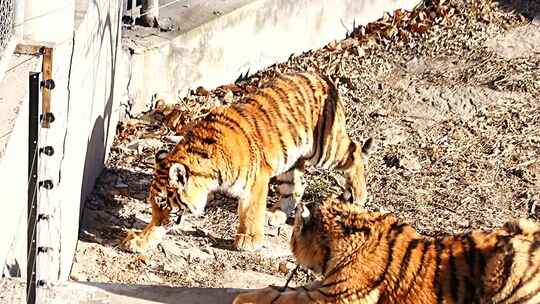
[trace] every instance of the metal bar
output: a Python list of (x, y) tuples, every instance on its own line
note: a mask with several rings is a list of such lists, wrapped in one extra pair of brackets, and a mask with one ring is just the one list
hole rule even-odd
[(28, 187), (27, 191), (28, 195), (27, 226), (27, 265), (26, 304), (35, 304), (36, 300), (36, 256), (37, 216), (37, 185), (38, 172), (37, 172), (39, 156), (37, 152), (38, 146), (39, 110), (39, 97), (40, 81), (39, 72), (31, 72), (29, 76), (29, 97), (28, 154)]
[[(52, 53), (52, 48), (43, 47), (41, 51), (43, 55), (42, 62), (43, 81), (46, 82), (52, 79), (52, 66), (53, 62)], [(50, 100), (51, 96), (50, 93), (52, 88), (48, 86), (44, 86), (42, 92), (42, 112), (44, 115), (41, 122), (43, 128), (49, 128), (50, 121), (47, 115), (51, 112), (51, 107)]]

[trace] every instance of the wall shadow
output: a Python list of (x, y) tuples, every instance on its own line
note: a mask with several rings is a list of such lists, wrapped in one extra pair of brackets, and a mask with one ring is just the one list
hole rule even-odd
[[(127, 202), (135, 200), (144, 202), (147, 196), (147, 192), (152, 176), (149, 174), (114, 168), (105, 168), (97, 179), (92, 191), (88, 196), (84, 205), (81, 209), (82, 216), (80, 221), (79, 240), (82, 241), (98, 243), (105, 246), (117, 246), (121, 240), (125, 237), (126, 231), (130, 230), (134, 228), (139, 230), (145, 227), (147, 223), (135, 216), (137, 212), (127, 212), (124, 214), (123, 210)], [(140, 207), (150, 216), (151, 210), (150, 206), (143, 203)]]
[(505, 10), (509, 11), (513, 11), (518, 13), (526, 17), (531, 20), (536, 16), (540, 16), (540, 1), (536, 0), (499, 0), (496, 4)]
[(247, 291), (249, 290), (224, 288), (188, 288), (164, 286), (146, 285), (127, 285), (98, 283), (76, 283), (89, 287), (88, 290), (96, 291), (96, 298), (108, 298), (111, 300), (108, 296), (98, 295), (101, 291), (107, 293), (114, 294), (135, 299), (138, 301), (143, 300), (152, 301), (152, 303), (168, 303), (166, 304), (180, 303), (199, 304), (214, 303), (218, 304), (223, 303), (231, 304), (238, 293)]

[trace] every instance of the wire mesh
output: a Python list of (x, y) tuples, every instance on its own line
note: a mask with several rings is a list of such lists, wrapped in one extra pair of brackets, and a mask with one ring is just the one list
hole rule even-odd
[(14, 14), (15, 4), (15, 0), (1, 0), (0, 3), (0, 57), (8, 43), (14, 34), (14, 20), (15, 16)]

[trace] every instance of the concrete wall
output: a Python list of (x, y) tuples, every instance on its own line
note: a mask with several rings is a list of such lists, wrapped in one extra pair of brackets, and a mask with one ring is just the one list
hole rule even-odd
[[(53, 282), (68, 278), (78, 237), (80, 210), (87, 194), (92, 190), (95, 180), (100, 173), (115, 133), (117, 121), (116, 104), (120, 99), (117, 85), (121, 42), (120, 9), (121, 1), (111, 0), (77, 1), (65, 0), (64, 4), (71, 8), (71, 17), (63, 15), (50, 21), (50, 29), (65, 19), (67, 28), (59, 32), (57, 36), (47, 36), (38, 32), (44, 28), (32, 27), (26, 34), (24, 44), (45, 44), (53, 48), (52, 76), (56, 86), (51, 95), (51, 110), (56, 118), (49, 129), (41, 129), (40, 146), (50, 145), (56, 150), (52, 157), (42, 156), (40, 168), (40, 179), (51, 179), (55, 187), (51, 190), (39, 191), (40, 210), (51, 215), (51, 220), (39, 223), (38, 245), (52, 247), (53, 252), (38, 255), (38, 278)], [(27, 103), (21, 103), (17, 123), (7, 147), (7, 152), (0, 159), (0, 178), (2, 190), (9, 189), (9, 211), (0, 213), (0, 222), (10, 226), (0, 232), (0, 265), (4, 265), (7, 255), (15, 257), (20, 265), (26, 260), (25, 250), (7, 252), (12, 240), (26, 248), (26, 187), (27, 183), (25, 162), (27, 155)], [(22, 218), (23, 229), (13, 228), (18, 218)], [(3, 82), (9, 90), (14, 89), (11, 83)], [(24, 81), (21, 90), (26, 90), (28, 82)], [(23, 92), (23, 101), (27, 101), (27, 92)], [(7, 92), (0, 90), (0, 97)], [(43, 2), (40, 0), (31, 0), (30, 2)], [(57, 1), (55, 5), (64, 9)], [(41, 71), (40, 65), (35, 71)]]
[(54, 58), (53, 75), (57, 87), (53, 90), (52, 101), (56, 120), (52, 125), (49, 144), (58, 150), (51, 160), (50, 176), (54, 181), (56, 187), (50, 191), (51, 202), (50, 209), (54, 211), (56, 218), (50, 231), (52, 240), (57, 240), (53, 247), (58, 248), (60, 279), (65, 280), (69, 274), (78, 237), (79, 217), (82, 204), (94, 185), (95, 180), (100, 173), (115, 133), (118, 115), (114, 111), (119, 100), (116, 76), (120, 51), (120, 1), (110, 0), (87, 1), (86, 13), (79, 22), (72, 39), (54, 47)]
[(137, 114), (146, 109), (153, 95), (157, 94), (167, 98), (173, 98), (184, 95), (188, 89), (201, 85), (210, 88), (233, 81), (242, 74), (259, 70), (275, 63), (286, 61), (292, 53), (299, 53), (312, 49), (319, 48), (336, 39), (342, 39), (357, 26), (380, 18), (386, 10), (390, 12), (398, 8), (411, 9), (419, 0), (347, 0), (343, 1), (323, 0), (258, 0), (178, 35), (172, 39), (170, 33), (146, 35), (140, 35), (147, 38), (133, 38), (134, 45), (143, 47), (134, 47), (135, 55), (126, 54), (131, 60), (131, 68), (129, 93), (133, 103), (132, 114)]
[(45, 1), (39, 0), (15, 0), (18, 2), (25, 2), (24, 8), (25, 12), (24, 14), (23, 37), (24, 41), (31, 41), (34, 43), (45, 43), (43, 44), (58, 43), (70, 39), (73, 34), (74, 22), (74, 12), (75, 0), (49, 0)]

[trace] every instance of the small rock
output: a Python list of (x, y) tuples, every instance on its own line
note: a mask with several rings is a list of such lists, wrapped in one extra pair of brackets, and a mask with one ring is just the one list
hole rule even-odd
[(171, 143), (176, 144), (184, 137), (182, 136), (176, 136), (170, 135), (172, 136), (166, 136), (165, 139), (166, 141)]
[(205, 252), (198, 248), (191, 248), (182, 250), (183, 252), (183, 256), (187, 258), (190, 263), (207, 260), (211, 258), (214, 258), (213, 254), (210, 254)]
[(331, 42), (327, 44), (327, 49), (331, 51), (333, 51), (337, 49), (338, 49), (338, 43), (334, 40), (332, 41)]
[(400, 165), (407, 169), (408, 169), (412, 171), (418, 171), (422, 169), (422, 167), (420, 163), (417, 158), (409, 156), (400, 160)]
[(175, 242), (171, 240), (163, 240), (159, 245), (160, 248), (163, 253), (168, 256), (173, 255), (178, 257), (182, 257), (185, 256), (184, 248), (183, 250), (180, 245)]
[(165, 101), (162, 99), (158, 99), (155, 103), (155, 104), (154, 108), (156, 112), (161, 113), (162, 113), (166, 110), (167, 106)]
[(124, 183), (123, 181), (119, 180), (115, 185), (116, 188), (127, 188), (129, 187), (128, 184)]
[(357, 46), (356, 51), (356, 55), (359, 57), (364, 57), (366, 53), (364, 49), (365, 48), (360, 47), (362, 46)]
[(339, 43), (342, 50), (343, 49), (347, 49), (351, 48), (355, 46), (358, 46), (359, 42), (359, 40), (354, 38), (349, 38), (344, 40)]
[(201, 251), (209, 254), (211, 255), (215, 254), (213, 252), (213, 249), (209, 247), (203, 247), (202, 246)]
[(210, 95), (210, 92), (208, 90), (201, 86), (200, 86), (196, 88), (195, 93), (196, 95), (201, 96), (206, 96)]
[(470, 221), (465, 219), (458, 221), (458, 226), (461, 228), (469, 228), (470, 226)]
[(278, 267), (279, 271), (285, 274), (289, 273), (290, 271), (296, 267), (297, 266), (293, 263), (288, 261), (280, 261)]
[(148, 260), (150, 261), (146, 261), (146, 264), (149, 266), (147, 267), (153, 270), (157, 270), (159, 267), (160, 266), (158, 262), (154, 260)]
[(163, 147), (163, 142), (157, 139), (153, 138), (148, 138), (144, 139), (138, 139), (131, 142), (126, 145), (126, 148), (130, 150), (135, 150), (139, 152), (140, 153), (142, 153), (142, 149), (146, 148), (145, 147), (149, 148), (158, 149), (162, 147)]
[(74, 281), (76, 281), (83, 282), (88, 281), (88, 277), (85, 275), (81, 273), (74, 273), (72, 272), (70, 276), (70, 279)]
[(234, 95), (232, 91), (230, 90), (228, 90), (223, 97), (223, 99), (225, 102), (225, 103), (229, 104), (233, 102), (234, 100)]
[(400, 158), (396, 155), (385, 155), (383, 158), (383, 160), (386, 166), (390, 168), (395, 167), (395, 168), (399, 168), (400, 166)]
[(156, 283), (163, 283), (163, 282), (162, 278), (157, 275), (153, 273), (150, 272), (146, 274), (146, 276), (149, 282)]
[(540, 15), (537, 15), (533, 18), (532, 23), (534, 25), (540, 26)]

